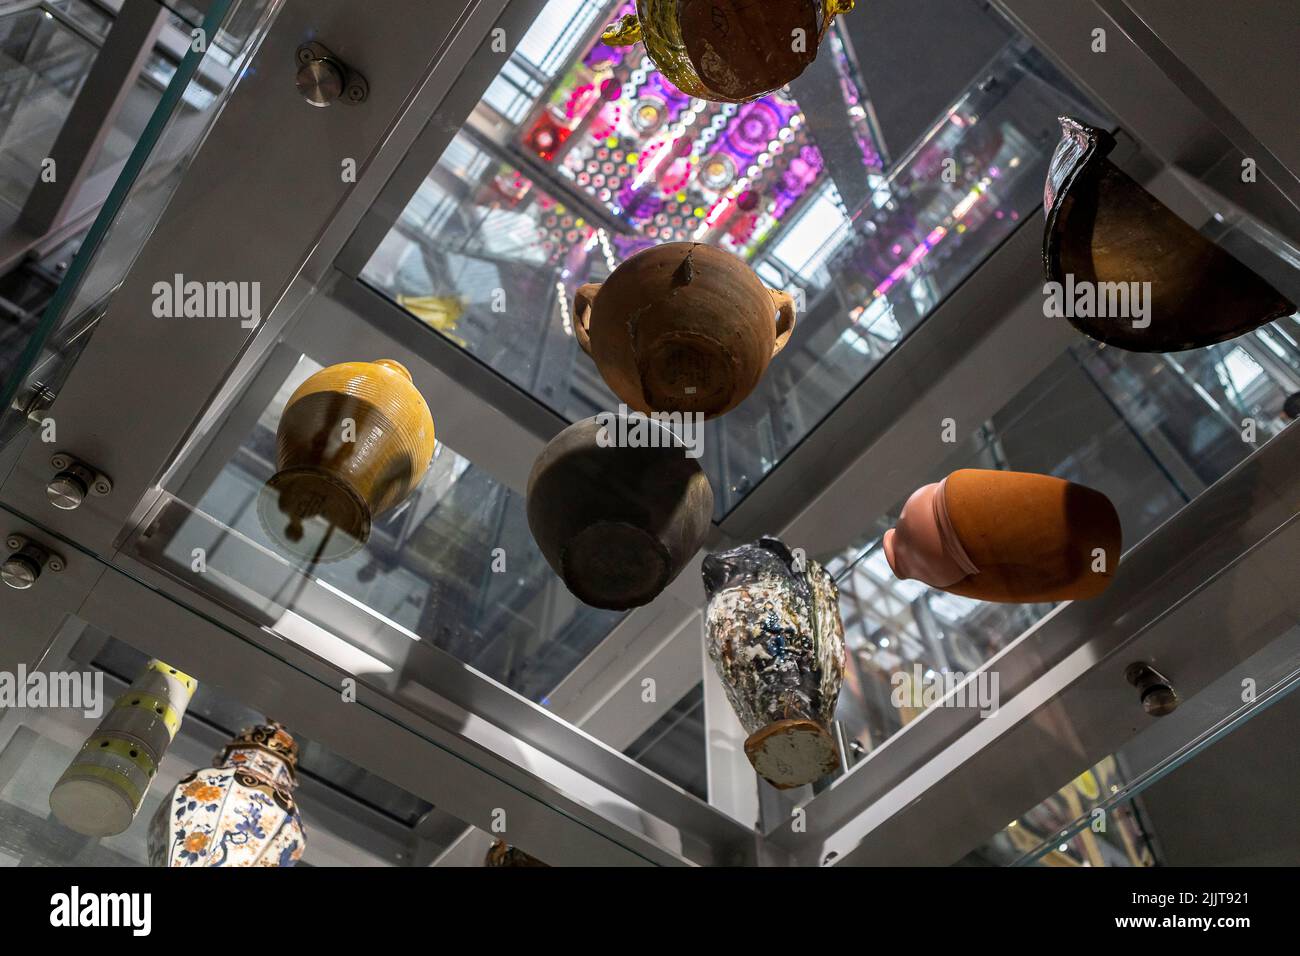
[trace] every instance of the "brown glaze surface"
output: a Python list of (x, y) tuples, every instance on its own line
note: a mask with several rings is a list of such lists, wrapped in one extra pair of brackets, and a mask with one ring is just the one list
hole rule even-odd
[[(277, 429), (277, 473), (268, 483), (259, 502), (259, 514), (268, 533), (290, 553), (329, 561), (355, 552), (367, 539), (372, 521), (405, 499), (427, 472), (435, 448), (434, 426), (430, 410), (403, 366), (392, 360), (344, 363), (323, 369), (304, 381), (289, 399)], [(314, 519), (327, 530), (304, 528)]]
[(1070, 274), (1076, 283), (1150, 283), (1149, 317), (1140, 320), (1147, 327), (1136, 327), (1129, 316), (1067, 316), (1074, 325), (1093, 339), (1134, 352), (1168, 352), (1199, 348), (1231, 339), (1296, 311), (1296, 306), (1253, 271), (1200, 234), (1105, 157), (1114, 145), (1110, 135), (1062, 116), (1063, 138), (1053, 159), (1046, 190), (1048, 217), (1043, 251), (1049, 279), (1063, 283)]
[(575, 333), (581, 347), (591, 355), (608, 386), (628, 407), (642, 413), (663, 412), (700, 413), (711, 419), (737, 406), (759, 382), (773, 356), (786, 345), (795, 323), (795, 308), (788, 293), (767, 289), (742, 260), (722, 250), (696, 243), (676, 242), (649, 248), (624, 261), (602, 285), (586, 284), (575, 294)]

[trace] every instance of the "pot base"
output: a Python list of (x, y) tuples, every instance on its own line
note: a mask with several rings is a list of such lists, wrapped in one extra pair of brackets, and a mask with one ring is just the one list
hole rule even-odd
[(642, 358), (639, 369), (643, 394), (650, 409), (659, 412), (699, 413), (709, 418), (718, 415), (731, 408), (739, 365), (732, 353), (716, 339), (693, 332), (675, 332), (662, 335)]
[(263, 528), (275, 543), (287, 553), (297, 558), (315, 563), (336, 561), (354, 554), (364, 546), (370, 534), (372, 520), (368, 507), (358, 493), (338, 478), (322, 470), (311, 468), (293, 468), (278, 472), (268, 481), (259, 495), (256, 511)]
[(778, 789), (786, 789), (814, 782), (837, 768), (839, 764), (838, 754), (833, 738), (827, 730), (812, 720), (804, 719), (784, 719), (769, 724), (753, 734), (745, 741), (744, 748), (747, 757), (757, 773)]
[(574, 537), (561, 554), (562, 576), (568, 589), (585, 604), (604, 609), (625, 610), (649, 603), (668, 584), (672, 571), (672, 558), (666, 547), (655, 537), (643, 529), (627, 523), (605, 521), (590, 525)]

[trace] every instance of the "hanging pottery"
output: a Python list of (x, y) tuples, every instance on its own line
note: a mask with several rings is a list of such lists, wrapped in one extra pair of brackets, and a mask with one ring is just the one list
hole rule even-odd
[(604, 43), (617, 47), (644, 41), (646, 51), (662, 74), (687, 95), (717, 102), (746, 102), (778, 89), (797, 78), (816, 57), (819, 45), (835, 16), (853, 10), (853, 0), (708, 0), (636, 0), (636, 14), (627, 14), (601, 37)]
[(1115, 347), (1137, 352), (1169, 352), (1203, 347), (1229, 340), (1296, 311), (1296, 307), (1264, 279), (1201, 235), (1105, 157), (1116, 145), (1109, 133), (1062, 116), (1063, 137), (1053, 156), (1045, 188), (1046, 225), (1043, 256), (1049, 285), (1049, 314), (1061, 314), (1088, 336)]
[(197, 684), (194, 679), (158, 660), (152, 660), (101, 721), (94, 733), (88, 738), (52, 790), (49, 799), (51, 811), (64, 826), (86, 836), (101, 837), (122, 833), (129, 827), (138, 812), (157, 769), (179, 726)]
[(433, 418), (405, 366), (386, 359), (373, 362), (350, 362), (324, 368), (305, 380), (291, 395), (277, 429), (277, 472), (266, 484), (258, 501), (258, 513), (264, 529), (286, 552), (313, 562), (337, 560), (357, 552), (367, 542), (373, 520), (400, 503), (419, 484), (431, 462), (435, 445)]
[(576, 598), (593, 607), (622, 610), (648, 603), (672, 581), (702, 545), (711, 523), (714, 498), (706, 475), (672, 431), (645, 416), (618, 417), (608, 414), (577, 422), (556, 435), (535, 462), (527, 486), (527, 514), (530, 530), (545, 558)]
[(812, 783), (839, 766), (838, 755), (830, 727), (844, 673), (846, 654), (836, 586), (828, 573), (816, 562), (796, 557), (779, 539), (764, 536), (757, 543), (705, 557), (702, 572), (709, 601), (706, 614), (706, 648), (717, 669), (733, 709), (749, 736), (743, 748), (758, 774), (780, 789)]
[(906, 502), (896, 528), (885, 533), (883, 544), (887, 560), (899, 579), (913, 579), (954, 594), (985, 601), (1009, 603), (1051, 602), (1091, 598), (1103, 592), (1112, 581), (1121, 553), (1121, 526), (1116, 510), (1107, 497), (1098, 491), (1052, 476), (996, 470), (963, 469), (916, 491)]
[(790, 294), (766, 288), (744, 261), (716, 247), (690, 242), (672, 242), (645, 249), (623, 262), (603, 284), (584, 284), (575, 294), (574, 331), (579, 344), (594, 360), (606, 384), (630, 408), (643, 413), (664, 412), (699, 413), (711, 419), (737, 406), (758, 384), (773, 357), (788, 343), (795, 321), (795, 307)]
[(257, 866), (264, 867), (295, 865), (306, 849), (301, 817), (292, 795), (296, 784), (297, 744), (277, 722), (246, 729), (224, 747), (211, 768), (195, 771), (181, 780), (168, 799), (160, 805), (152, 821), (148, 837), (149, 860), (152, 866), (181, 867)]
[(493, 842), (485, 857), (484, 867), (549, 867), (549, 865), (521, 850), (498, 839)]

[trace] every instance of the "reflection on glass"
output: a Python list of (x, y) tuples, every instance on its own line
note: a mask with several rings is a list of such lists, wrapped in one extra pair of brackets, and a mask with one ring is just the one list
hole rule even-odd
[[(266, 531), (257, 514), (257, 499), (276, 468), (276, 428), (291, 393), (321, 365), (304, 356), (293, 366), (234, 453), (205, 486), (186, 499), (189, 512), (165, 543), (164, 556), (180, 568), (192, 568), (194, 548), (202, 548), (205, 567), (230, 577), (227, 596), (255, 604), (258, 616), (273, 630), (339, 663), (353, 674), (388, 673), (401, 668), (400, 655), (390, 646), (372, 646), (365, 629), (320, 609), (329, 594), (358, 609), (362, 619), (385, 625), (410, 640), (427, 641), (530, 699), (542, 701), (622, 618), (620, 614), (587, 607), (571, 596), (545, 562), (529, 534), (523, 496), (508, 489), (440, 441), (426, 477), (402, 503), (376, 520), (364, 548), (342, 559), (317, 563), (287, 554)], [(265, 558), (255, 566), (246, 559), (253, 552)]]
[[(1197, 756), (1231, 734), (1235, 734), (1269, 708), (1284, 701), (1293, 709), (1295, 698), (1287, 699), (1300, 684), (1296, 650), (1300, 649), (1300, 629), (1291, 626), (1273, 642), (1187, 700), (1166, 717), (1152, 720), (1122, 747), (1001, 830), (961, 862), (966, 865), (1115, 866), (1177, 865), (1180, 861), (1163, 857), (1160, 839), (1162, 823), (1182, 824), (1148, 809), (1143, 794), (1165, 796), (1161, 782), (1178, 770), (1182, 772), (1176, 787), (1197, 787)], [(1186, 806), (1186, 793), (1180, 796), (1176, 790), (1158, 802), (1163, 811)], [(1241, 846), (1234, 853), (1244, 859), (1258, 853), (1268, 857), (1268, 847)], [(1273, 711), (1285, 721), (1284, 710)], [(1254, 749), (1260, 741), (1251, 741), (1247, 746)]]
[[(600, 30), (633, 4), (551, 0), (365, 267), (363, 279), (515, 384), (572, 421), (618, 405), (572, 337), (571, 301), (578, 285), (606, 278), (625, 258), (654, 243), (687, 240), (717, 245), (747, 260), (766, 284), (796, 293), (802, 314), (791, 342), (744, 405), (708, 426), (704, 462), (714, 488), (718, 517), (726, 514), (1037, 206), (1060, 111), (1083, 108), (1069, 86), (1025, 41), (1013, 39), (907, 154), (887, 165), (873, 133), (872, 111), (839, 33), (823, 49), (839, 73), (839, 101), (801, 105), (785, 90), (744, 105), (710, 103), (687, 97), (667, 83), (637, 46), (616, 50), (599, 41)], [(830, 112), (852, 128), (833, 156), (824, 153), (809, 131), (808, 108)], [(868, 199), (860, 208), (846, 209), (835, 183), (852, 181)]]
[[(1070, 348), (984, 425), (973, 447), (964, 447), (927, 480), (937, 480), (957, 468), (994, 468), (1051, 474), (1103, 491), (1119, 511), (1127, 551), (1290, 423), (1284, 405), (1288, 396), (1300, 391), (1300, 323), (1291, 317), (1230, 342), (1197, 351), (1165, 355), (1122, 352), (1085, 340)], [(827, 563), (839, 584), (849, 661), (838, 713), (858, 756), (871, 751), (921, 713), (912, 694), (914, 684), (973, 672), (1052, 609), (1051, 604), (1015, 605), (977, 602), (893, 576), (880, 541), (903, 507), (901, 500), (849, 551)]]
[[(34, 331), (21, 344), (21, 354), (0, 371), (0, 445), (20, 435), (26, 422), (37, 421), (53, 401), (101, 317), (110, 296), (142, 248), (227, 95), (233, 88), (243, 61), (251, 56), (273, 12), (267, 0), (233, 0), (218, 5), (226, 19), (208, 24), (213, 36), (230, 40), (232, 25), (243, 24), (244, 44), (233, 59), (228, 51), (219, 55), (216, 39), (203, 54), (188, 52), (181, 84), (170, 91), (176, 99), (156, 105), (155, 87), (174, 78), (178, 69), (163, 57), (153, 54), (131, 93), (105, 146), (108, 155), (126, 156), (128, 147), (141, 150), (141, 167), (129, 183), (117, 182), (126, 194), (111, 194), (56, 294)], [(12, 168), (3, 164), (8, 132), (0, 123), (0, 168)], [(65, 75), (60, 92), (69, 102), (75, 88)], [(51, 143), (63, 118), (55, 120), (49, 117)], [(20, 346), (1, 342), (7, 356), (20, 352)], [(3, 45), (7, 20), (0, 17), (0, 49)], [(24, 194), (36, 177), (35, 171), (23, 183)], [(89, 66), (88, 60), (76, 75), (78, 84)], [(0, 102), (7, 102), (5, 89), (0, 88)], [(31, 11), (50, 24), (43, 11)], [(5, 187), (0, 181), (0, 201)], [(30, 85), (41, 90), (41, 81)]]

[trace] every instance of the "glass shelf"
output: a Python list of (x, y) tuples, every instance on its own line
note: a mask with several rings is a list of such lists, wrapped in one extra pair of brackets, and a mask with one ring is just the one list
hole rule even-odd
[[(896, 161), (885, 162), (873, 128), (871, 102), (834, 32), (825, 53), (836, 69), (839, 102), (815, 104), (821, 121), (831, 114), (851, 127), (828, 154), (790, 88), (741, 106), (692, 100), (669, 86), (638, 46), (619, 50), (600, 43), (599, 34), (629, 3), (551, 0), (376, 250), (360, 277), (407, 311), (566, 419), (575, 421), (619, 405), (573, 337), (570, 308), (577, 286), (606, 278), (626, 257), (658, 242), (690, 240), (716, 245), (744, 258), (768, 286), (792, 290), (802, 307), (795, 335), (745, 404), (705, 427), (703, 464), (714, 488), (716, 517), (720, 520), (1041, 203), (1043, 177), (1058, 136), (1058, 114), (1095, 115), (1070, 84), (1025, 41), (1013, 38), (941, 116), (925, 117), (926, 134)], [(836, 182), (867, 198), (848, 209)], [(945, 157), (956, 158), (951, 177), (945, 175)]]
[[(971, 865), (1060, 866), (1152, 866), (1180, 862), (1164, 859), (1160, 847), (1160, 820), (1143, 811), (1140, 796), (1182, 767), (1195, 776), (1197, 756), (1284, 700), (1300, 685), (1300, 626), (1289, 626), (1272, 644), (1218, 679), (1164, 718), (1148, 718), (1140, 734), (999, 832), (962, 862)], [(1262, 848), (1240, 847), (1243, 856)]]
[[(1153, 355), (1114, 350), (1082, 338), (984, 424), (971, 443), (959, 447), (929, 479), (935, 481), (960, 468), (1002, 469), (1052, 474), (1105, 492), (1120, 513), (1126, 552), (1175, 515), (1185, 505), (1291, 424), (1283, 402), (1300, 391), (1300, 317), (1291, 316), (1229, 342), (1190, 352)], [(839, 584), (849, 663), (837, 715), (854, 747), (854, 763), (919, 716), (922, 708), (896, 707), (890, 698), (897, 681), (911, 681), (917, 665), (926, 681), (946, 672), (972, 673), (1055, 608), (1050, 604), (1008, 605), (978, 602), (895, 577), (885, 559), (881, 537), (895, 523), (905, 501), (899, 501), (851, 548), (826, 564)], [(1278, 286), (1294, 296), (1300, 289), (1300, 258), (1284, 243), (1247, 220), (1223, 220), (1206, 230), (1243, 260), (1277, 278)], [(1244, 441), (1247, 419), (1253, 427), (1255, 441)]]

